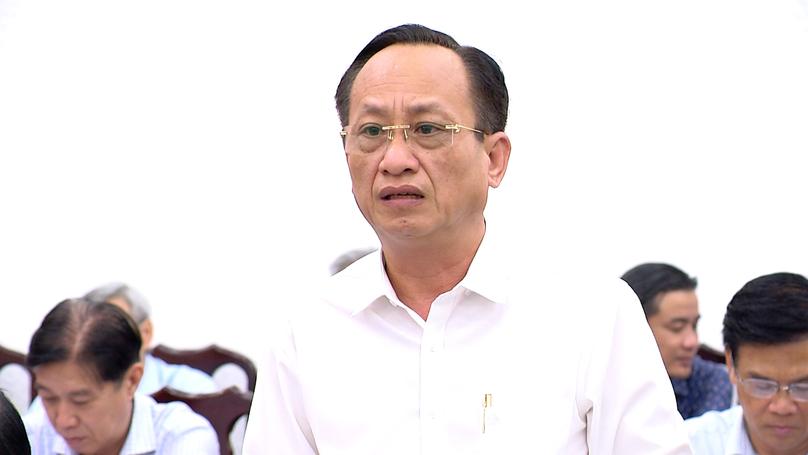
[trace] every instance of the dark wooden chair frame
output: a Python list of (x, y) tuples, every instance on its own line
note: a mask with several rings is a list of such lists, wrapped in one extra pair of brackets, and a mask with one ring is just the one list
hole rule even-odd
[(726, 362), (725, 356), (724, 352), (711, 347), (705, 344), (701, 344), (698, 350), (697, 355), (704, 359), (719, 363), (725, 364)]
[(204, 417), (210, 422), (217, 434), (221, 455), (233, 455), (233, 449), (230, 443), (230, 435), (238, 419), (242, 416), (248, 416), (252, 399), (252, 393), (241, 391), (235, 385), (223, 390), (208, 394), (189, 394), (166, 387), (151, 395), (157, 402), (164, 403), (175, 401), (181, 401), (185, 403), (193, 410)]

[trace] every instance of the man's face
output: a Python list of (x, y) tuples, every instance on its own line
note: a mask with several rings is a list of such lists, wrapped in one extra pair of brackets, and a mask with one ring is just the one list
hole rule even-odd
[(482, 227), (482, 213), (486, 203), (488, 186), (498, 186), (505, 168), (498, 175), (490, 169), (499, 165), (488, 158), (493, 143), (508, 138), (501, 132), (481, 140), (472, 132), (464, 130), (454, 135), (452, 145), (437, 150), (425, 150), (412, 147), (413, 141), (405, 142), (402, 130), (395, 131), (393, 141), (380, 151), (365, 153), (351, 147), (351, 141), (366, 124), (373, 123), (384, 126), (408, 124), (414, 127), (421, 122), (431, 122), (443, 125), (456, 123), (475, 128), (475, 112), (472, 105), (466, 71), (460, 58), (451, 50), (431, 45), (393, 45), (374, 55), (359, 73), (353, 84), (350, 101), (349, 136), (346, 140), (346, 156), (352, 180), (354, 196), (362, 213), (382, 239), (443, 238), (448, 239), (466, 231), (469, 226), (476, 224)]
[(89, 371), (74, 362), (66, 361), (41, 365), (34, 368), (36, 388), (52, 425), (74, 451), (83, 454), (112, 453), (119, 451), (127, 435), (131, 417), (133, 396), (142, 371), (141, 363), (132, 366), (120, 384), (96, 379)]
[(679, 290), (663, 293), (659, 299), (658, 312), (647, 319), (655, 338), (668, 374), (671, 378), (682, 379), (689, 377), (692, 371), (692, 361), (698, 350), (699, 340), (696, 330), (699, 317), (698, 300), (694, 291), (688, 290)]
[(758, 453), (768, 453), (786, 455), (805, 455), (808, 451), (808, 402), (794, 401), (786, 391), (780, 390), (772, 398), (764, 399), (753, 397), (737, 379), (757, 378), (773, 380), (783, 385), (808, 381), (808, 339), (802, 341), (773, 345), (744, 344), (739, 347), (735, 359), (728, 358), (730, 379), (737, 388), (740, 403), (743, 408), (745, 427), (752, 443)]

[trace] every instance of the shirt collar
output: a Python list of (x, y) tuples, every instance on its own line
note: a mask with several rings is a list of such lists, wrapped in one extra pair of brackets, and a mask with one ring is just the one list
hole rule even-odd
[(483, 297), (491, 302), (505, 304), (509, 302), (511, 274), (508, 268), (512, 261), (505, 260), (501, 257), (503, 250), (503, 243), (497, 231), (487, 222), (485, 235), (465, 277), (461, 281), (459, 285)]
[(53, 453), (59, 455), (77, 455), (77, 453), (72, 450), (67, 444), (65, 440), (59, 435), (53, 440), (52, 449)]
[(135, 394), (133, 415), (128, 434), (121, 451), (121, 455), (131, 455), (152, 453), (156, 451), (156, 437), (154, 431), (154, 423), (151, 410), (150, 401), (153, 403), (153, 398), (143, 395)]
[(745, 427), (742, 407), (740, 406), (735, 407), (736, 418), (729, 432), (725, 451), (725, 455), (755, 455), (757, 454), (752, 445)]
[[(356, 315), (377, 301), (394, 302), (393, 291), (384, 267), (381, 250), (377, 249), (329, 279), (326, 284), (327, 294), (331, 303), (347, 311), (352, 315)], [(506, 267), (508, 263), (499, 259), (502, 250), (499, 246), (501, 243), (491, 228), (491, 223), (487, 223), (484, 237), (466, 275), (458, 285), (483, 297), (492, 302), (501, 303), (508, 303), (508, 275)]]
[[(154, 434), (154, 425), (148, 401), (152, 398), (136, 394), (133, 403), (133, 411), (132, 420), (123, 446), (121, 450), (121, 455), (132, 455), (154, 453), (156, 449), (156, 438)], [(62, 437), (58, 436), (54, 441), (52, 449), (55, 454), (63, 455), (79, 455), (73, 451)]]

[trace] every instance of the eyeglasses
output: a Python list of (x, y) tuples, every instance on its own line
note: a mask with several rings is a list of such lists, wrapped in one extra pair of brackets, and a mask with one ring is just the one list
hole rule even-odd
[(796, 401), (808, 401), (808, 382), (798, 382), (786, 385), (782, 385), (776, 381), (767, 379), (753, 378), (742, 379), (738, 376), (739, 381), (747, 392), (753, 397), (763, 399), (770, 399), (781, 390), (787, 391), (792, 399)]
[(483, 131), (455, 123), (451, 124), (442, 124), (431, 122), (421, 122), (412, 126), (408, 124), (392, 125), (385, 126), (373, 123), (364, 124), (357, 132), (350, 132), (344, 129), (339, 133), (346, 142), (346, 149), (349, 153), (355, 149), (365, 153), (371, 153), (384, 150), (394, 138), (395, 130), (402, 130), (405, 142), (412, 148), (423, 150), (437, 150), (453, 145), (454, 134), (461, 133), (461, 129), (485, 135)]

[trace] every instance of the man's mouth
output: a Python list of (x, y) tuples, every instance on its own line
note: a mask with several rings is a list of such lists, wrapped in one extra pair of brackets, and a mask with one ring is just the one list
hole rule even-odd
[(406, 199), (419, 199), (423, 197), (423, 196), (417, 194), (411, 193), (394, 193), (396, 194), (391, 194), (383, 196), (382, 198), (383, 200)]
[(384, 188), (380, 193), (380, 198), (385, 201), (400, 200), (410, 200), (421, 199), (425, 196), (416, 188), (411, 186), (404, 186), (400, 187), (392, 187)]

